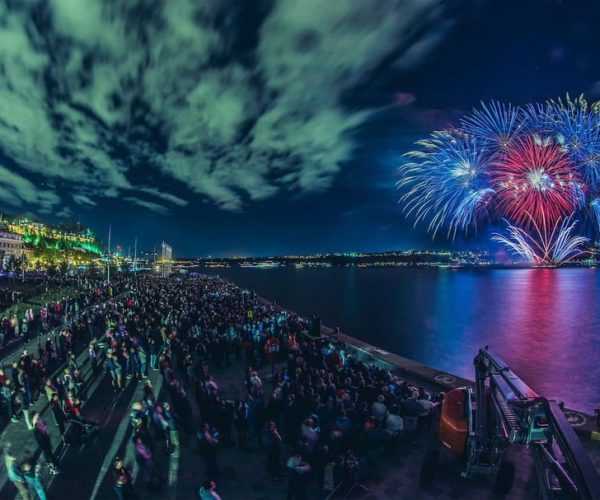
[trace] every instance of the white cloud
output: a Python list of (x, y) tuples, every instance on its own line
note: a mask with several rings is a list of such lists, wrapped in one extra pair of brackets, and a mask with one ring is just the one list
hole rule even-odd
[(18, 174), (12, 170), (0, 165), (0, 200), (16, 208), (23, 207), (27, 209), (37, 205), (42, 213), (50, 213), (56, 206), (60, 204), (60, 197), (52, 191), (41, 189), (26, 178)]
[(169, 213), (168, 209), (162, 205), (144, 200), (134, 197), (124, 197), (123, 199), (133, 204), (159, 214), (164, 215)]
[[(98, 197), (126, 196), (128, 202), (164, 214), (166, 206), (139, 198), (144, 194), (184, 208), (188, 201), (159, 187), (165, 175), (226, 210), (241, 210), (246, 203), (263, 200), (282, 192), (309, 192), (327, 190), (344, 164), (352, 157), (355, 146), (354, 132), (368, 121), (372, 109), (351, 109), (347, 97), (383, 65), (410, 68), (442, 38), (452, 22), (441, 0), (403, 1), (307, 0), (274, 2), (270, 11), (258, 3), (253, 8), (264, 9), (264, 21), (249, 29), (242, 11), (249, 5), (229, 0), (178, 0), (156, 3), (139, 0), (49, 0), (46, 20), (32, 23), (35, 1), (12, 9), (0, 5), (0, 66), (5, 71), (0, 83), (0, 149), (28, 172), (60, 180), (61, 192), (53, 198), (33, 184), (23, 191), (0, 183), (0, 201), (14, 205), (24, 201), (23, 194), (31, 188), (42, 193), (28, 202), (47, 210), (62, 199), (93, 208)], [(443, 19), (440, 30), (427, 27)], [(252, 38), (243, 34), (254, 29)]]
[(188, 205), (188, 201), (169, 193), (163, 192), (158, 189), (150, 187), (143, 186), (138, 188), (138, 191), (160, 198), (178, 206), (184, 207)]
[(97, 204), (95, 201), (88, 196), (84, 194), (80, 193), (77, 193), (72, 195), (73, 200), (79, 205), (96, 206)]

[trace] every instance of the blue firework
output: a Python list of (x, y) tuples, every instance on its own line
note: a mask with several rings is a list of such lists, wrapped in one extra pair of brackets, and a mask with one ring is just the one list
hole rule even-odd
[(548, 104), (548, 112), (551, 117), (555, 141), (563, 147), (579, 171), (581, 176), (593, 191), (600, 189), (600, 120), (598, 114), (590, 110), (584, 105), (578, 105), (570, 102), (566, 104), (560, 102)]
[(454, 236), (458, 230), (466, 231), (476, 226), (479, 219), (486, 213), (489, 199), (493, 193), (488, 181), (487, 166), (488, 159), (483, 149), (478, 146), (476, 140), (457, 130), (446, 130), (433, 133), (428, 139), (417, 142), (419, 149), (405, 154), (411, 160), (401, 167), (398, 187), (407, 190), (400, 200), (404, 205), (405, 215), (415, 217), (415, 224), (424, 219), (429, 219), (429, 229), (434, 237), (440, 228), (448, 227), (448, 236)]
[(492, 101), (489, 105), (482, 103), (482, 110), (474, 110), (472, 114), (461, 119), (461, 126), (463, 130), (477, 141), (481, 147), (493, 148), (503, 150), (509, 147), (523, 131), (523, 124), (524, 116), (521, 108), (508, 104), (500, 103), (496, 101)]
[(417, 143), (415, 151), (405, 154), (409, 161), (401, 167), (398, 187), (405, 192), (400, 199), (406, 215), (429, 224), (428, 230), (434, 235), (443, 228), (453, 238), (458, 231), (470, 231), (481, 223), (497, 221), (502, 218), (508, 221), (510, 237), (494, 240), (503, 242), (530, 260), (556, 264), (578, 255), (587, 238), (574, 233), (600, 232), (600, 101), (589, 105), (582, 96), (573, 100), (567, 95), (565, 99), (520, 107), (492, 102), (460, 120), (460, 128), (435, 132)]

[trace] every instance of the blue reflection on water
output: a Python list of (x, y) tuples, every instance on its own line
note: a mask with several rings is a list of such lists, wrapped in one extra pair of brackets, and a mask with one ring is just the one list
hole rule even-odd
[(282, 268), (278, 269), (218, 269), (219, 274), (303, 314), (317, 314), (330, 326), (339, 326), (347, 333), (385, 349), (446, 371), (472, 378), (472, 359), (479, 347), (488, 345), (505, 359), (516, 373), (541, 394), (564, 400), (573, 407), (590, 411), (600, 400), (600, 278), (596, 270), (582, 269), (458, 270), (402, 268), (329, 268), (307, 269)]

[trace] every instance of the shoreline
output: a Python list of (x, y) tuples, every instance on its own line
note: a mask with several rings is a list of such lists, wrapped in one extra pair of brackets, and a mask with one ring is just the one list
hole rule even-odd
[(553, 270), (568, 269), (577, 269), (594, 270), (598, 269), (599, 263), (595, 262), (586, 263), (582, 262), (569, 262), (559, 265), (552, 265), (521, 263), (504, 264), (500, 263), (481, 264), (459, 263), (433, 263), (409, 264), (388, 262), (378, 263), (359, 263), (333, 264), (328, 262), (318, 263), (296, 263), (278, 262), (265, 265), (259, 261), (248, 258), (249, 265), (242, 265), (238, 262), (228, 262), (224, 258), (224, 262), (214, 265), (208, 265), (204, 263), (182, 264), (174, 264), (174, 268), (187, 270), (200, 268), (204, 271), (217, 271), (221, 269), (258, 269), (263, 270), (287, 268), (292, 269), (340, 268), (376, 269), (389, 268), (424, 269), (445, 270), (526, 270), (549, 269)]
[[(368, 360), (385, 366), (393, 372), (397, 373), (405, 379), (444, 392), (455, 388), (469, 386), (475, 388), (474, 380), (464, 378), (454, 374), (443, 371), (382, 349), (376, 346), (346, 334), (341, 331), (322, 324), (319, 337), (313, 337), (307, 331), (303, 334), (315, 339), (321, 339), (334, 338), (348, 346), (356, 357), (362, 361)], [(594, 415), (571, 408), (565, 407), (564, 413), (574, 430), (582, 437), (596, 441), (600, 441), (600, 430), (596, 425)], [(308, 318), (280, 305), (275, 301), (267, 299), (257, 294), (257, 298), (265, 305), (273, 306), (276, 310), (285, 311), (300, 317), (308, 322)], [(217, 276), (217, 278), (231, 283), (243, 290), (247, 289), (230, 280)]]

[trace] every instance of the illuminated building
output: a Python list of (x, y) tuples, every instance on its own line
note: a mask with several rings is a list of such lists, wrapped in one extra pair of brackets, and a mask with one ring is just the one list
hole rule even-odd
[(5, 263), (12, 257), (19, 259), (26, 257), (26, 253), (22, 235), (6, 231), (0, 231), (0, 263)]

